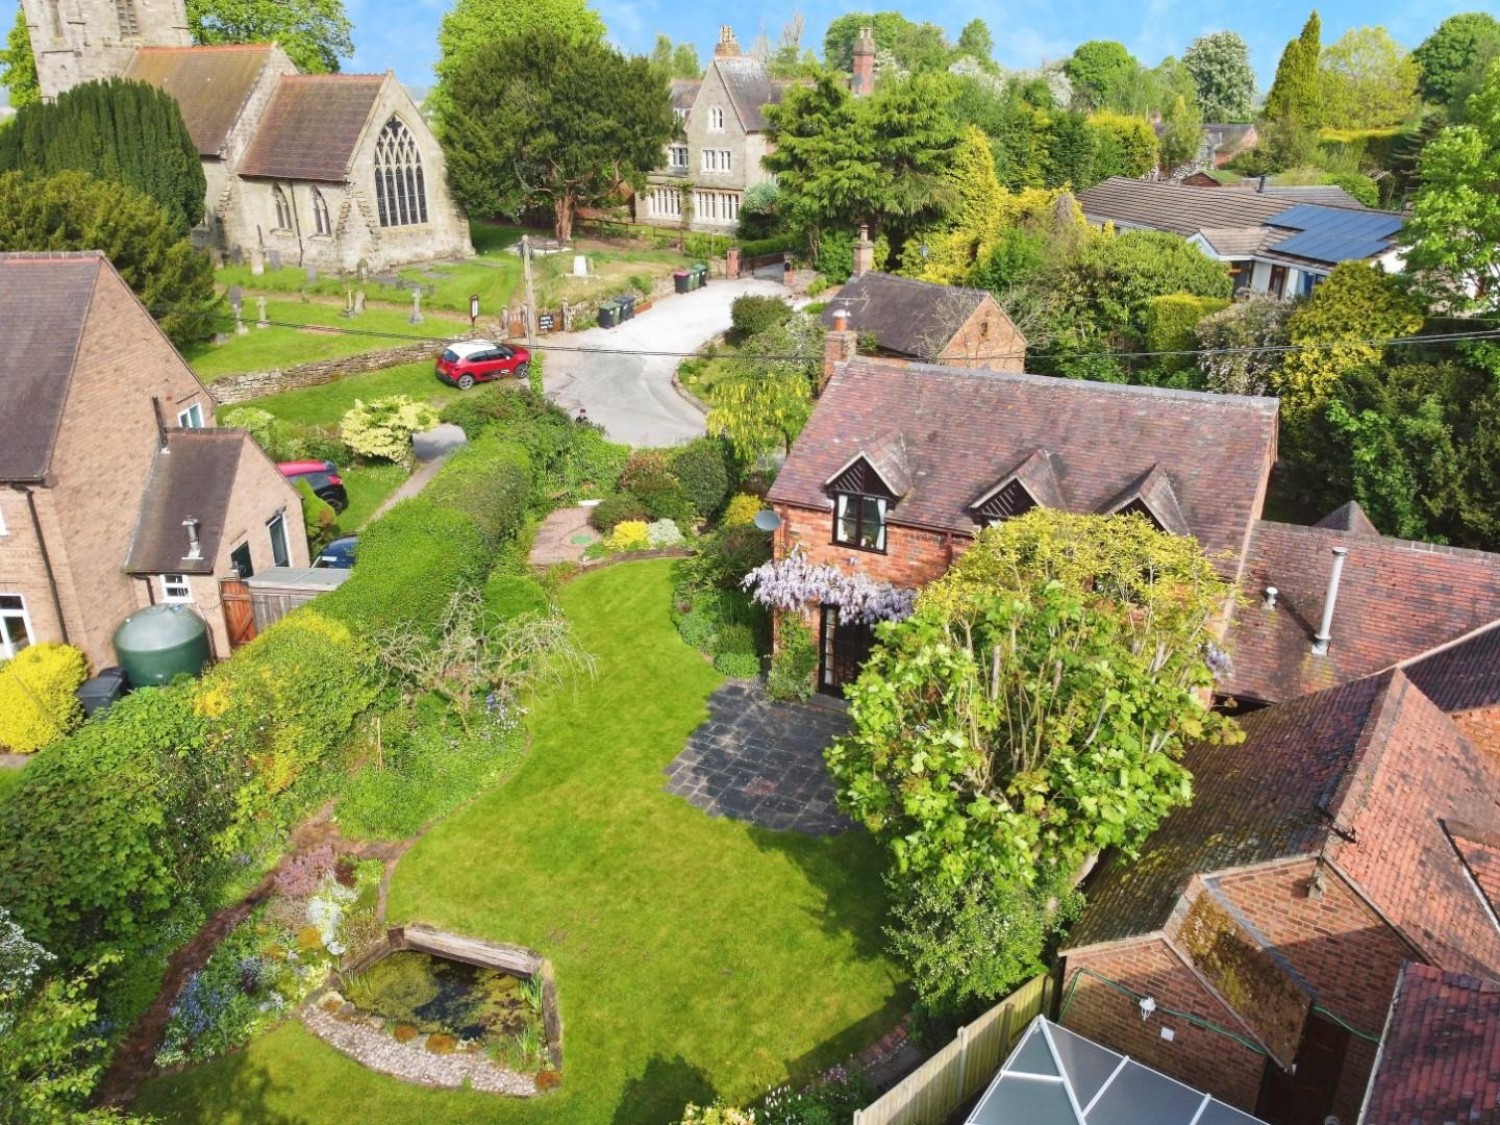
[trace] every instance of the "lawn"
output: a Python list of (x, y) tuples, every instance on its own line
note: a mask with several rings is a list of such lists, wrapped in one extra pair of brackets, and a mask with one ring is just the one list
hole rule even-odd
[[(182, 353), (202, 381), (209, 383), (230, 374), (284, 367), (391, 347), (423, 339), (432, 339), (434, 358), (443, 349), (440, 341), (468, 331), (468, 318), (429, 316), (420, 327), (407, 323), (409, 311), (372, 305), (359, 318), (345, 319), (341, 303), (268, 299), (266, 315), (272, 326), (256, 329), (257, 306), (252, 298), (245, 299), (244, 320), (251, 330), (245, 335), (230, 335), (226, 343), (189, 346)], [(282, 325), (324, 325), (332, 331)]]
[(348, 497), (348, 507), (338, 515), (337, 527), (339, 535), (352, 534), (358, 531), (385, 499), (405, 481), (408, 475), (404, 467), (391, 463), (376, 462), (345, 467), (341, 472)]
[(439, 408), (465, 393), (440, 381), (435, 377), (433, 364), (418, 362), (346, 377), (321, 385), (289, 391), (219, 408), (219, 417), (238, 406), (248, 406), (265, 410), (287, 422), (335, 426), (357, 399), (368, 402), (388, 395), (401, 394), (427, 401)]
[(151, 1084), (135, 1108), (173, 1122), (345, 1122), (354, 1110), (362, 1122), (485, 1122), (565, 1125), (655, 1125), (676, 1120), (686, 1100), (748, 1100), (787, 1078), (800, 1082), (872, 1042), (892, 1026), (908, 998), (897, 971), (880, 953), (883, 903), (878, 849), (863, 832), (822, 840), (711, 818), (663, 790), (663, 770), (707, 713), (704, 700), (721, 678), (678, 637), (669, 619), (671, 563), (663, 561), (616, 566), (581, 578), (563, 591), (562, 605), (598, 664), (598, 679), (549, 693), (531, 707), (531, 754), (515, 776), (437, 826), (401, 861), (391, 888), (390, 916), (538, 948), (556, 966), (565, 1050), (562, 1088), (534, 1102), (413, 1088), (362, 1070), (290, 1022), (234, 1057)]

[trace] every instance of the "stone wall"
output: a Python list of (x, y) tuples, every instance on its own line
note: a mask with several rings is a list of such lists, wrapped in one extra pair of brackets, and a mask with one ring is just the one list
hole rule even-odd
[(274, 369), (228, 376), (212, 384), (209, 389), (218, 405), (229, 405), (291, 390), (321, 385), (347, 377), (409, 363), (435, 361), (443, 348), (439, 341), (424, 341), (355, 355), (318, 361), (286, 368)]

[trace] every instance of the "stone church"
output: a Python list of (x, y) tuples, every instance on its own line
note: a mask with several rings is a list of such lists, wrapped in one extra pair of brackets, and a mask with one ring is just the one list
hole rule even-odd
[(303, 75), (277, 45), (193, 46), (183, 0), (22, 0), (43, 98), (51, 98), (81, 82), (116, 77), (147, 82), (175, 96), (203, 164), (207, 182), (206, 215), (197, 236), (222, 254), (329, 270), (384, 269), (409, 262), (472, 256), (467, 221), (448, 193), (442, 151), (417, 106), (393, 75)]

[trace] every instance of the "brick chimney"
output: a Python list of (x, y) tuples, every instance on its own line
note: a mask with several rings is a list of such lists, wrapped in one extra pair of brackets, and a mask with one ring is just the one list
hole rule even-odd
[(856, 96), (867, 96), (873, 92), (874, 82), (874, 70), (876, 50), (872, 27), (862, 27), (853, 47), (853, 69), (850, 90)]
[(819, 385), (820, 393), (832, 377), (838, 365), (854, 357), (857, 353), (857, 333), (848, 328), (848, 310), (843, 308), (837, 308), (833, 314), (833, 328), (826, 334), (825, 339), (823, 372)]
[(874, 267), (875, 244), (869, 239), (867, 225), (860, 225), (859, 234), (853, 249), (852, 270), (852, 276), (859, 277), (872, 271)]
[(721, 25), (719, 32), (719, 39), (715, 47), (714, 53), (715, 57), (737, 57), (741, 55), (741, 50), (730, 25)]

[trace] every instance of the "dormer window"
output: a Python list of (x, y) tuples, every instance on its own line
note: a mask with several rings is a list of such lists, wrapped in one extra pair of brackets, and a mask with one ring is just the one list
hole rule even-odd
[(911, 485), (898, 437), (878, 447), (873, 457), (861, 451), (827, 482), (826, 486), (834, 501), (833, 544), (882, 553), (886, 550), (886, 523), (889, 510)]
[(996, 485), (975, 499), (968, 509), (975, 524), (985, 527), (993, 527), (1007, 520), (1017, 518), (1037, 507), (1066, 510), (1067, 504), (1049, 454), (1042, 450), (1034, 450)]
[(985, 501), (974, 508), (976, 522), (982, 522), (985, 527), (993, 527), (1005, 521), (1022, 515), (1038, 506), (1037, 501), (1018, 480), (1013, 480), (991, 494)]
[(886, 539), (885, 522), (888, 502), (886, 498), (852, 493), (837, 493), (834, 529), (834, 543), (863, 550), (884, 552)]

